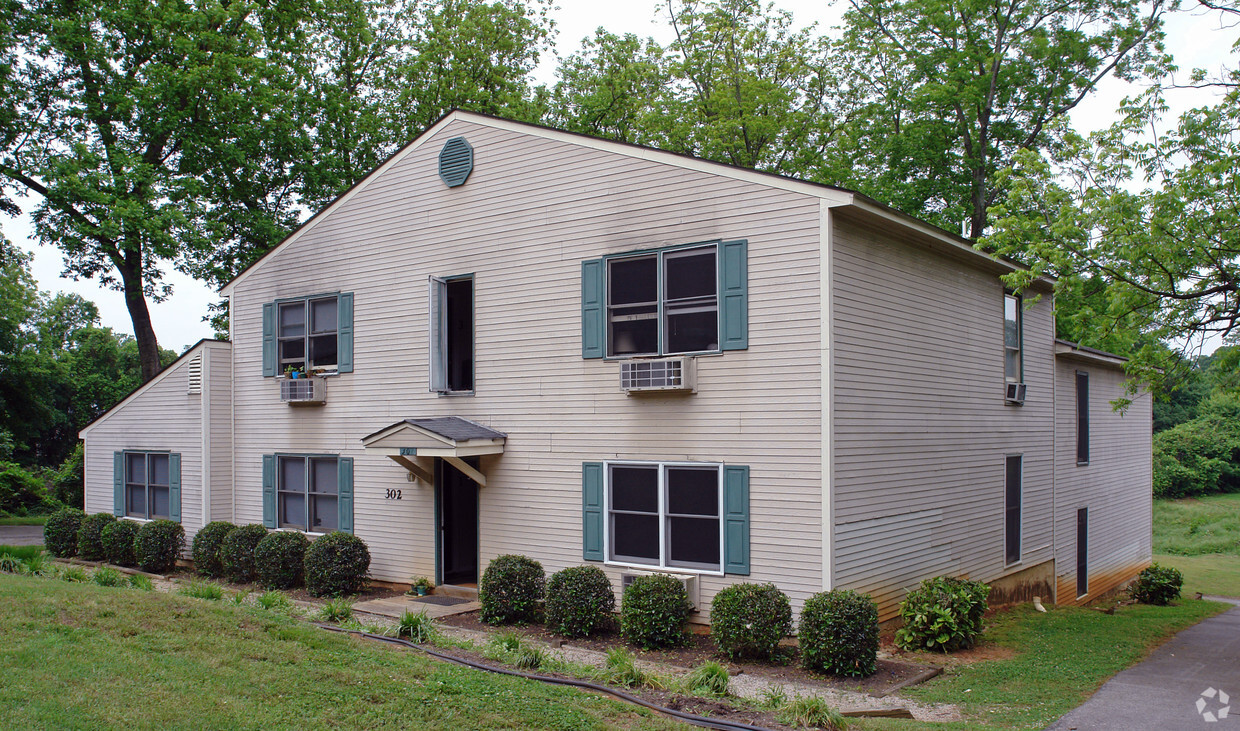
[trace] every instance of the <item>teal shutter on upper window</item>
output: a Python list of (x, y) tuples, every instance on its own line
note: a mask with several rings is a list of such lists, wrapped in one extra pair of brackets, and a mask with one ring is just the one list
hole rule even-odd
[(262, 476), (263, 482), (262, 489), (263, 525), (270, 529), (277, 528), (276, 515), (276, 459), (274, 455), (263, 455), (262, 462)]
[(354, 517), (353, 513), (354, 499), (353, 470), (353, 458), (341, 457), (338, 461), (338, 530), (348, 533), (354, 533)]
[(587, 462), (582, 464), (583, 500), (583, 559), (589, 561), (604, 561), (603, 536), (604, 517), (603, 512), (603, 464), (595, 462)]
[(353, 328), (353, 293), (341, 293), (338, 298), (338, 357), (337, 372), (342, 373), (353, 372), (354, 333)]
[(747, 240), (722, 242), (719, 246), (719, 290), (720, 294), (721, 350), (742, 350), (748, 348)]
[(727, 465), (724, 468), (724, 519), (725, 541), (725, 574), (750, 575), (749, 502), (749, 466)]
[(181, 455), (177, 453), (170, 453), (169, 458), (169, 516), (172, 521), (181, 522)]
[(124, 453), (117, 450), (114, 454), (114, 516), (125, 516), (124, 461)]
[(604, 261), (599, 259), (582, 262), (582, 357), (588, 359), (605, 357), (605, 345)]
[(263, 377), (273, 377), (277, 375), (277, 361), (276, 352), (277, 348), (276, 333), (276, 306), (274, 302), (263, 304), (262, 317), (262, 325), (263, 329), (262, 346)]

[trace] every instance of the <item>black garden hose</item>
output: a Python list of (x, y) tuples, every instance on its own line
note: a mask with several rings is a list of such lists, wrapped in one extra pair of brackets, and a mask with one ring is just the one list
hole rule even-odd
[(326, 630), (356, 635), (369, 639), (413, 648), (439, 659), (479, 670), (554, 684), (575, 687), (600, 692), (630, 703), (635, 704), (696, 726), (723, 731), (775, 731), (766, 727), (709, 718), (672, 709), (649, 702), (638, 697), (610, 687), (580, 680), (527, 673), (487, 665), (450, 655), (407, 640), (319, 623), (313, 624)]

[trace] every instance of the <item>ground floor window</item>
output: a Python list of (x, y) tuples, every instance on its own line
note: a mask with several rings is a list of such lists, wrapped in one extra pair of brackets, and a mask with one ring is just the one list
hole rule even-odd
[(171, 499), (169, 461), (169, 452), (125, 452), (125, 515), (145, 519), (169, 519), (171, 515)]
[(337, 457), (301, 456), (278, 456), (277, 514), (279, 527), (316, 532), (328, 532), (338, 529), (338, 481), (339, 471)]
[(687, 463), (607, 463), (606, 476), (608, 557), (612, 562), (668, 568), (720, 571), (722, 550), (721, 513), (721, 466)]

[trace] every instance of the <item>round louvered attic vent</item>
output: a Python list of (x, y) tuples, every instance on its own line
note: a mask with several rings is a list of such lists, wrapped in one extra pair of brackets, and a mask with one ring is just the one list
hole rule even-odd
[(449, 187), (456, 187), (464, 184), (472, 171), (473, 165), (473, 151), (471, 145), (462, 137), (457, 137), (448, 140), (439, 154), (439, 174), (444, 183)]

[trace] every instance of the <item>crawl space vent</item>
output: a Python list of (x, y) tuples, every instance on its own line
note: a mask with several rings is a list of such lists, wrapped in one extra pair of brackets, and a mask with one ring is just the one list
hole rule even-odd
[(456, 187), (464, 184), (472, 171), (473, 165), (473, 151), (471, 145), (462, 137), (456, 137), (447, 141), (439, 154), (439, 174), (444, 183), (449, 187)]

